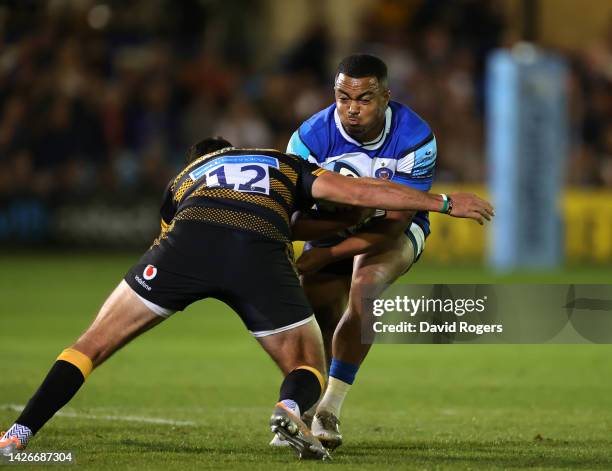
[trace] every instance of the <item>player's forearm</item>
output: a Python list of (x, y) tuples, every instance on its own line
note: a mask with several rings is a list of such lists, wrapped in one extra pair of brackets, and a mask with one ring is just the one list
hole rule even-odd
[(360, 178), (360, 186), (359, 191), (353, 192), (350, 204), (358, 206), (373, 207), (390, 210), (439, 211), (444, 202), (442, 196), (437, 194), (432, 194), (414, 189), (410, 187), (372, 178)]
[(355, 224), (355, 221), (344, 219), (336, 214), (335, 219), (330, 215), (314, 218), (306, 214), (301, 214), (296, 217), (292, 223), (292, 240), (301, 240), (308, 241), (328, 237), (336, 234), (340, 231)]
[(381, 234), (361, 233), (351, 237), (334, 246), (328, 248), (329, 253), (328, 254), (330, 263), (354, 257), (354, 256), (366, 253), (374, 253), (380, 251), (389, 241), (387, 237)]
[(334, 261), (338, 261), (347, 258), (366, 253), (372, 254), (380, 252), (393, 245), (399, 236), (403, 233), (410, 223), (412, 219), (413, 213), (397, 212), (390, 213), (384, 218), (375, 220), (369, 223), (367, 227), (353, 236), (330, 248), (330, 256)]

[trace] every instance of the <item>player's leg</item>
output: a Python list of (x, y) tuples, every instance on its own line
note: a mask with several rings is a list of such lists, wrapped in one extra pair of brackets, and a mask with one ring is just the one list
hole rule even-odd
[(299, 417), (301, 411), (307, 410), (320, 398), (324, 385), (325, 367), (321, 334), (315, 319), (311, 318), (307, 323), (286, 331), (270, 335), (256, 337), (258, 341), (279, 367), (285, 376), (280, 389), (279, 402), (284, 402), (286, 407)]
[(165, 319), (152, 312), (128, 285), (123, 280), (104, 303), (93, 323), (73, 345), (60, 354), (39, 388), (30, 400), (14, 424), (0, 440), (0, 452), (9, 453), (16, 448), (23, 448), (34, 434), (60, 409), (76, 394), (93, 369), (101, 364), (116, 351), (131, 340)]
[(365, 358), (372, 344), (362, 342), (362, 326), (373, 321), (371, 304), (374, 299), (381, 295), (386, 288), (411, 267), (414, 261), (414, 252), (412, 243), (406, 236), (401, 234), (395, 244), (385, 251), (374, 255), (366, 254), (356, 257), (348, 304), (347, 308), (339, 322), (333, 338), (333, 358), (348, 364), (359, 366)]
[[(114, 353), (135, 338), (161, 322), (170, 315), (172, 311), (154, 306), (140, 298), (125, 281), (121, 282), (105, 302), (92, 324), (79, 338), (71, 348), (82, 353), (92, 360), (93, 368), (98, 367)], [(156, 313), (152, 309), (162, 311)]]
[[(271, 431), (286, 439), (302, 458), (326, 459), (327, 453), (300, 418), (300, 413), (315, 404), (322, 392), (326, 367), (320, 330), (293, 266), (285, 245), (253, 237), (248, 246), (248, 253), (244, 254), (248, 264), (239, 256), (240, 273), (234, 276), (226, 288), (222, 300), (228, 303), (240, 316), (247, 328), (281, 369), (284, 376), (280, 389), (279, 397), (270, 419)], [(236, 258), (247, 246), (243, 244), (231, 253)], [(265, 277), (260, 271), (265, 266)]]
[(326, 359), (326, 364), (328, 369), (331, 362), (332, 354), (332, 343), (335, 330), (347, 306), (351, 282), (352, 261), (349, 261), (347, 270), (343, 273), (325, 270), (315, 273), (302, 276), (302, 285), (315, 314), (316, 318), (321, 330)]
[(335, 332), (333, 342), (333, 355), (329, 375), (329, 381), (324, 395), (317, 408), (317, 413), (313, 422), (313, 432), (330, 448), (335, 448), (343, 441), (339, 431), (339, 420), (342, 404), (354, 380), (355, 376), (371, 345), (362, 343), (362, 322), (372, 322), (372, 309), (367, 303), (381, 294), (385, 288), (410, 268), (423, 245), (417, 244), (414, 237), (402, 235), (389, 250), (375, 255), (363, 255), (356, 258), (348, 306)]
[(294, 448), (302, 459), (328, 459), (329, 455), (313, 435), (308, 426), (300, 419), (301, 411), (307, 410), (317, 402), (323, 390), (325, 382), (325, 364), (322, 340), (320, 330), (315, 319), (312, 316), (308, 322), (286, 331), (264, 336), (258, 336), (257, 340), (276, 363), (285, 376), (280, 388), (278, 401), (270, 419), (271, 431), (281, 437)]

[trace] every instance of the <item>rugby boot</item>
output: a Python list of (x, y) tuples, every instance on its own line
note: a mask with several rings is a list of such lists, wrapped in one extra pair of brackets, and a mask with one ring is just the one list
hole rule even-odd
[(281, 435), (277, 433), (274, 436), (270, 442), (269, 445), (275, 447), (286, 447), (290, 446), (289, 442), (284, 439)]
[(315, 413), (312, 424), (312, 433), (322, 444), (328, 450), (332, 451), (342, 444), (342, 436), (339, 429), (340, 421), (334, 414), (328, 411), (322, 410)]
[[(290, 446), (289, 442), (283, 439), (279, 434), (275, 434), (271, 441), (270, 441), (269, 445), (275, 447), (285, 447)], [(302, 421), (307, 427), (311, 427), (314, 416), (314, 411), (309, 410), (303, 413), (301, 417)]]
[(0, 456), (8, 456), (12, 454), (25, 448), (17, 436), (13, 436), (7, 437), (5, 432), (1, 432), (0, 435), (2, 437), (0, 440)]
[(296, 452), (300, 459), (321, 460), (327, 460), (331, 459), (330, 455), (316, 438), (312, 434), (309, 428), (304, 424), (300, 418), (294, 415), (283, 403), (277, 403), (270, 419), (270, 425), (271, 431), (289, 443), (289, 444)]

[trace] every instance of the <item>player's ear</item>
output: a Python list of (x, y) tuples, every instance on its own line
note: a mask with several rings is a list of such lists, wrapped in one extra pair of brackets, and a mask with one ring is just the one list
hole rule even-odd
[(388, 105), (391, 98), (391, 93), (390, 89), (386, 88), (384, 92), (383, 93), (383, 97), (385, 100), (385, 104)]

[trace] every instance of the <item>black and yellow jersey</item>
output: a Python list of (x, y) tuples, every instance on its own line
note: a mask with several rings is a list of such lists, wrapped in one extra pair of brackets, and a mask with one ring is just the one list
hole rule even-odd
[(313, 204), (311, 190), (314, 179), (327, 171), (294, 155), (266, 149), (247, 149), (227, 148), (201, 157), (186, 166), (169, 184), (166, 190), (161, 210), (162, 222), (162, 233), (156, 244), (180, 221), (198, 221), (255, 233), (270, 239), (286, 242), (290, 241), (290, 218), (294, 211), (310, 208)]

